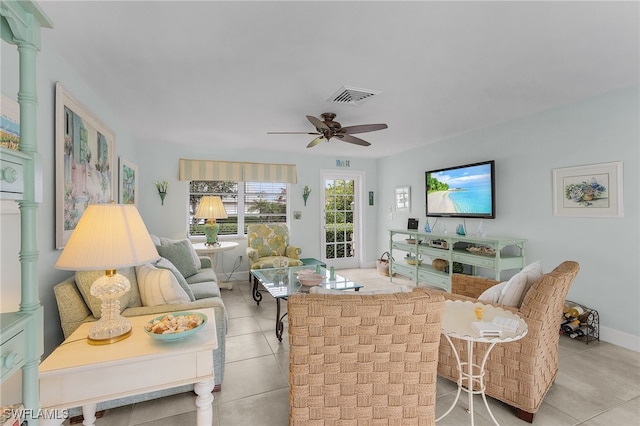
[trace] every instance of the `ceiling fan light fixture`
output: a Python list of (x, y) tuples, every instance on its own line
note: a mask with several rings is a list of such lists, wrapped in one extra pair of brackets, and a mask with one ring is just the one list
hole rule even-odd
[(332, 95), (327, 101), (328, 102), (342, 104), (359, 105), (374, 96), (382, 92), (374, 90), (360, 88), (349, 86), (342, 86), (339, 90)]

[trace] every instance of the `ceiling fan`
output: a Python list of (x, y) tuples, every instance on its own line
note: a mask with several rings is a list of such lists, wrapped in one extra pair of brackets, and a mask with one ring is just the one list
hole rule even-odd
[(332, 138), (336, 138), (342, 141), (363, 146), (367, 146), (372, 145), (368, 142), (352, 135), (353, 134), (363, 133), (385, 129), (389, 126), (385, 124), (370, 124), (342, 127), (340, 123), (334, 120), (336, 113), (321, 113), (322, 120), (310, 115), (305, 116), (316, 128), (316, 132), (268, 132), (268, 134), (300, 134), (319, 135), (307, 145), (307, 149), (315, 146), (324, 140), (328, 141)]

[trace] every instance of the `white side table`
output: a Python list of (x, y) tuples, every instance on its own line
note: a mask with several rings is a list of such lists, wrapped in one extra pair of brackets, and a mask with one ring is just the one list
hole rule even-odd
[(215, 323), (215, 314), (212, 308), (197, 310), (209, 318), (203, 329), (191, 336), (177, 342), (164, 342), (153, 339), (143, 331), (143, 327), (150, 320), (163, 314), (129, 317), (132, 323), (132, 333), (129, 338), (113, 344), (96, 346), (87, 344), (87, 333), (93, 323), (84, 323), (75, 331), (39, 365), (40, 403), (45, 413), (54, 414), (41, 419), (40, 425), (60, 425), (64, 421), (64, 409), (82, 406), (84, 418), (83, 425), (94, 426), (97, 403), (105, 401), (193, 383), (196, 395), (195, 404), (197, 409), (196, 422), (198, 426), (211, 426), (213, 422), (213, 398), (214, 376), (212, 351), (218, 347)]
[[(198, 254), (206, 255), (211, 259), (212, 267), (215, 271), (216, 265), (216, 254), (219, 252), (229, 251), (234, 249), (238, 247), (239, 243), (231, 241), (220, 241), (214, 245), (207, 245), (204, 243), (192, 243), (195, 250)], [(233, 283), (227, 282), (218, 282), (218, 286), (225, 289), (232, 290), (233, 288)]]
[[(473, 395), (481, 394), (486, 407), (494, 423), (499, 425), (490, 409), (486, 397), (484, 379), (486, 362), (493, 347), (498, 343), (512, 342), (521, 339), (527, 334), (528, 328), (524, 320), (512, 312), (490, 305), (477, 302), (446, 300), (441, 331), (451, 346), (455, 355), (458, 366), (459, 377), (457, 382), (458, 388), (456, 397), (451, 406), (443, 415), (436, 419), (437, 422), (450, 413), (456, 405), (462, 391), (468, 392), (468, 405), (472, 426), (474, 425)], [(475, 316), (474, 309), (479, 306), (484, 308), (483, 322), (490, 322), (497, 316), (515, 319), (519, 322), (518, 329), (514, 332), (503, 331), (501, 337), (481, 337), (472, 326), (472, 322), (477, 321)], [(479, 365), (473, 363), (473, 348), (474, 342), (491, 343)], [(451, 338), (455, 338), (467, 341), (468, 358), (466, 362), (462, 362)], [(474, 390), (474, 383), (478, 385), (479, 390)], [(462, 386), (466, 378), (466, 387)]]

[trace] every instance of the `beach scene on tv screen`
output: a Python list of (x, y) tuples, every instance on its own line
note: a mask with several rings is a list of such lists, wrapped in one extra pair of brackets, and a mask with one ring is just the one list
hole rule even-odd
[(491, 168), (490, 164), (480, 165), (429, 173), (427, 177), (427, 198), (428, 214), (491, 214), (492, 202)]

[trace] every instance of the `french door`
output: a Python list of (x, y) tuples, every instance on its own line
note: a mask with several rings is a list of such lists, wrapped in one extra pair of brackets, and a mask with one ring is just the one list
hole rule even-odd
[(324, 208), (321, 235), (321, 253), (322, 261), (328, 265), (338, 268), (356, 268), (360, 266), (362, 253), (361, 212), (362, 211), (361, 200), (363, 174), (356, 172), (340, 173), (328, 170), (322, 172), (322, 185), (321, 204)]

